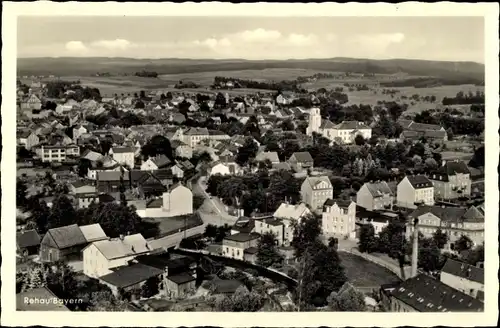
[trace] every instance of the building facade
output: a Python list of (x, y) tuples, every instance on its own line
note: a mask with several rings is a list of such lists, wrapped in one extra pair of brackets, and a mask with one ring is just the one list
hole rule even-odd
[(345, 237), (349, 239), (356, 239), (356, 229), (355, 225), (356, 221), (356, 203), (352, 201), (334, 201), (330, 199), (325, 202), (322, 215), (322, 230), (324, 235), (330, 237)]
[(419, 205), (434, 205), (434, 187), (431, 181), (426, 177), (422, 175), (418, 176), (406, 176), (397, 186), (397, 205), (400, 207), (411, 208), (415, 208)]
[(302, 184), (301, 189), (301, 193), (302, 201), (308, 205), (309, 205), (312, 210), (320, 210), (323, 206), (327, 199), (332, 198), (333, 194), (333, 187), (330, 180), (327, 176), (318, 176), (316, 177), (307, 177)]

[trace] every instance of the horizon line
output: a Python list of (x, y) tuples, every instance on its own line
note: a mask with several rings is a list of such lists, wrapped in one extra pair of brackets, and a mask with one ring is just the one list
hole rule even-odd
[(297, 61), (320, 60), (335, 60), (344, 59), (366, 61), (384, 61), (397, 60), (416, 61), (437, 62), (460, 63), (472, 63), (485, 66), (485, 63), (472, 60), (438, 60), (414, 58), (400, 58), (402, 57), (380, 59), (356, 57), (320, 57), (298, 58), (276, 59), (265, 58), (263, 59), (228, 58), (200, 58), (178, 57), (160, 57), (156, 58), (140, 57), (133, 57), (115, 56), (111, 57), (107, 56), (89, 56), (85, 57), (81, 56), (37, 56), (39, 57), (32, 56), (27, 57), (17, 57), (16, 60), (23, 59), (117, 59), (140, 60), (149, 60), (153, 61), (158, 60), (193, 60), (191, 61), (200, 60), (223, 61), (233, 60), (234, 61), (283, 61)]

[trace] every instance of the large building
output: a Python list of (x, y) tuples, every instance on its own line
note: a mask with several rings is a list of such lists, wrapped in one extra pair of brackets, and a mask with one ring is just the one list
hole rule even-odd
[(397, 186), (397, 205), (400, 207), (411, 208), (415, 208), (419, 205), (434, 205), (434, 187), (431, 181), (425, 176), (421, 175), (415, 176), (406, 176)]
[(388, 209), (392, 207), (394, 203), (394, 196), (393, 192), (387, 182), (383, 181), (379, 182), (371, 183), (365, 183), (358, 191), (357, 193), (356, 204), (370, 211)]
[(350, 239), (356, 239), (356, 203), (352, 201), (344, 201), (340, 200), (336, 201), (329, 198), (324, 204), (322, 216), (322, 230), (324, 235), (330, 237), (346, 237)]
[(258, 247), (258, 242), (260, 238), (260, 235), (256, 233), (238, 233), (225, 237), (222, 244), (222, 254), (227, 257), (242, 260), (244, 260), (245, 256), (245, 251)]
[(109, 151), (112, 155), (113, 160), (114, 160), (120, 164), (128, 166), (129, 169), (133, 169), (135, 165), (135, 154), (136, 150), (132, 147), (114, 147)]
[(58, 162), (56, 163), (65, 162), (69, 158), (79, 156), (80, 154), (80, 150), (79, 146), (75, 145), (43, 145), (37, 149), (37, 153), (41, 158), (42, 162)]
[[(420, 206), (408, 216), (410, 223), (414, 219), (419, 219), (419, 230), (425, 237), (430, 238), (436, 230), (440, 229), (448, 235), (448, 243), (446, 246), (447, 249), (453, 249), (456, 241), (463, 235), (469, 237), (475, 245), (481, 245), (484, 241), (484, 212), (474, 206), (467, 208), (434, 206)], [(413, 226), (408, 222), (407, 230), (409, 236), (413, 230)]]
[(440, 281), (449, 286), (473, 297), (481, 300), (484, 295), (484, 269), (448, 258), (440, 274)]
[(434, 186), (434, 191), (436, 199), (442, 199), (447, 200), (456, 199), (462, 197), (468, 197), (471, 193), (471, 182), (470, 171), (466, 164), (462, 161), (455, 160), (446, 162), (437, 170), (430, 175), (430, 179)]
[(307, 177), (302, 184), (301, 189), (301, 193), (302, 201), (308, 205), (314, 211), (322, 208), (326, 200), (333, 197), (333, 187), (331, 182), (327, 176), (317, 176), (313, 177)]
[(344, 121), (336, 125), (330, 121), (321, 119), (320, 108), (311, 108), (309, 119), (309, 124), (306, 130), (306, 134), (310, 136), (314, 133), (318, 133), (333, 142), (334, 141), (350, 144), (354, 142), (357, 135), (361, 135), (365, 139), (370, 139), (372, 135), (372, 129), (362, 122), (352, 121)]

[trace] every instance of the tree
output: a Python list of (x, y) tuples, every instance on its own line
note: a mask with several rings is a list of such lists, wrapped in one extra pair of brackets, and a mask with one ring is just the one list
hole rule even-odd
[(86, 177), (88, 173), (88, 171), (92, 166), (91, 161), (85, 158), (80, 158), (78, 162), (77, 172), (80, 177)]
[(452, 141), (454, 139), (454, 135), (453, 130), (451, 127), (446, 130), (446, 131), (448, 138), (449, 141)]
[(122, 312), (127, 311), (126, 302), (118, 299), (114, 296), (110, 290), (106, 290), (102, 291), (91, 293), (91, 297), (89, 302), (90, 304), (88, 311), (105, 312)]
[(215, 239), (217, 235), (217, 226), (210, 224), (209, 224), (205, 227), (204, 236), (204, 237), (211, 238), (211, 239)]
[(455, 243), (455, 251), (457, 251), (459, 253), (470, 250), (473, 246), (473, 242), (472, 241), (468, 236), (464, 235), (462, 235)]
[(159, 278), (155, 276), (155, 277), (148, 278), (142, 287), (141, 292), (141, 296), (145, 298), (149, 298), (158, 294), (159, 292), (159, 286), (160, 280)]
[(374, 228), (372, 224), (363, 224), (360, 229), (360, 233), (358, 245), (358, 248), (361, 253), (366, 252), (370, 253), (375, 251), (377, 247), (377, 240), (376, 240)]
[(476, 168), (484, 167), (485, 165), (485, 150), (484, 146), (482, 146), (476, 149), (472, 158), (469, 163), (469, 166)]
[(319, 218), (313, 215), (311, 215), (303, 219), (302, 219), (300, 223), (295, 223), (293, 237), (291, 244), (295, 251), (295, 257), (301, 257), (306, 249), (318, 241), (321, 234), (321, 223)]
[(159, 135), (155, 135), (141, 148), (141, 153), (145, 159), (159, 155), (164, 155), (171, 160), (173, 159), (173, 154), (171, 145), (169, 140), (163, 136)]
[(25, 181), (18, 179), (17, 178), (16, 191), (16, 207), (23, 208), (23, 209), (26, 207), (27, 203), (27, 195), (26, 197), (27, 190), (27, 186)]
[(268, 267), (275, 265), (281, 265), (283, 261), (283, 256), (279, 252), (277, 247), (277, 243), (276, 236), (271, 233), (266, 233), (261, 236), (258, 244), (257, 251), (257, 264), (261, 266)]
[(77, 218), (76, 216), (76, 212), (70, 199), (64, 195), (58, 195), (54, 200), (48, 220), (48, 229), (56, 228), (69, 225), (76, 223)]
[(428, 158), (424, 161), (424, 165), (426, 169), (426, 170), (430, 171), (434, 170), (438, 168), (438, 164), (436, 160), (433, 158)]
[(359, 135), (356, 135), (355, 140), (356, 145), (363, 145), (365, 144), (365, 140), (363, 136), (361, 134), (357, 134)]
[(45, 201), (41, 201), (35, 200), (37, 201), (32, 201), (33, 205), (31, 210), (32, 214), (29, 219), (31, 221), (35, 223), (37, 230), (39, 234), (45, 234), (48, 228), (49, 217), (50, 215), (50, 210)]
[(365, 298), (363, 293), (359, 292), (349, 283), (345, 283), (338, 292), (332, 292), (328, 298), (328, 310), (333, 311), (361, 312), (366, 311), (366, 307)]
[(209, 303), (213, 306), (216, 311), (225, 312), (256, 312), (261, 309), (264, 303), (264, 297), (259, 294), (255, 292), (249, 292), (246, 287), (243, 286), (238, 288), (234, 294), (230, 296), (216, 296), (209, 299)]
[(433, 238), (422, 238), (422, 240), (419, 240), (418, 262), (418, 266), (422, 269), (427, 272), (432, 272), (441, 269), (441, 251), (436, 243)]
[(249, 160), (254, 159), (256, 156), (258, 150), (258, 146), (257, 145), (253, 139), (249, 137), (248, 139), (247, 137), (243, 145), (243, 146), (238, 149), (238, 153), (236, 158), (236, 162), (240, 165), (243, 166), (249, 162)]
[(227, 107), (227, 104), (225, 96), (221, 93), (219, 93), (221, 92), (217, 93), (216, 98), (214, 104), (214, 108), (218, 109), (222, 109)]
[(280, 126), (284, 131), (293, 131), (295, 128), (295, 126), (291, 119), (287, 119), (283, 121)]
[(479, 263), (484, 261), (485, 257), (484, 250), (484, 244), (478, 246), (474, 248), (469, 251), (466, 258), (466, 262), (470, 264), (475, 266)]
[(443, 249), (446, 244), (447, 244), (448, 240), (448, 235), (441, 230), (442, 229), (438, 229), (434, 232), (433, 237), (433, 239), (435, 243), (439, 249)]

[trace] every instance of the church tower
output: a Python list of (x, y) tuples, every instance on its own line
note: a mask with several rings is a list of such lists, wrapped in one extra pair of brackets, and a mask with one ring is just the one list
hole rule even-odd
[(309, 136), (312, 136), (313, 132), (320, 133), (321, 120), (320, 109), (318, 108), (312, 108), (310, 111), (309, 120), (309, 124), (306, 130), (306, 134)]

